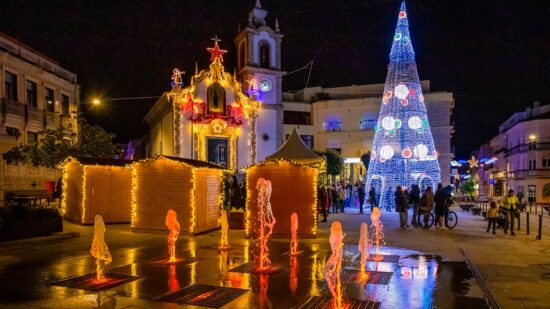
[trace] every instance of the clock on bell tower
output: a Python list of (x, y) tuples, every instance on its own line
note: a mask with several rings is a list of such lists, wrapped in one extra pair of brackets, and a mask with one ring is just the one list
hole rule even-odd
[(255, 6), (249, 13), (247, 24), (234, 39), (237, 53), (237, 76), (247, 89), (252, 83), (258, 92), (257, 99), (262, 102), (262, 107), (258, 117), (258, 125), (256, 135), (258, 139), (258, 161), (263, 160), (268, 155), (276, 151), (282, 143), (282, 76), (286, 73), (281, 68), (281, 43), (284, 36), (280, 31), (278, 20), (274, 21), (274, 29), (268, 25), (265, 19), (268, 13), (261, 5), (260, 0), (256, 0)]

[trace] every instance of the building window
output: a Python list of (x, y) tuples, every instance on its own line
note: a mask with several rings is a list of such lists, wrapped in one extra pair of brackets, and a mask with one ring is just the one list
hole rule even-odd
[(8, 136), (15, 137), (17, 140), (20, 136), (21, 134), (19, 130), (19, 129), (12, 127), (6, 127), (6, 134), (7, 132)]
[(290, 111), (284, 111), (283, 114), (283, 123), (285, 124), (300, 125), (312, 125), (311, 117), (311, 113), (310, 112)]
[(239, 67), (242, 68), (246, 65), (246, 47), (245, 43), (242, 43), (240, 46), (239, 55), (240, 59), (239, 63)]
[(35, 146), (38, 140), (38, 133), (34, 132), (27, 131), (27, 144)]
[[(314, 145), (314, 136), (312, 135), (300, 135), (301, 138), (305, 145), (309, 147), (311, 149), (313, 149)], [(286, 134), (286, 139), (287, 139), (291, 136), (288, 134)]]
[(343, 124), (339, 121), (329, 121), (325, 122), (325, 130), (329, 132), (338, 132), (342, 131)]
[(26, 102), (29, 106), (36, 107), (37, 107), (37, 85), (34, 81), (27, 80), (26, 83)]
[(536, 160), (529, 160), (529, 170), (536, 170)]
[(225, 90), (222, 86), (217, 83), (210, 85), (207, 91), (208, 109), (208, 114), (225, 114), (225, 107), (226, 103)]
[(45, 88), (45, 100), (46, 110), (49, 112), (54, 112), (55, 110), (55, 101), (54, 90), (53, 90), (49, 88)]
[(69, 96), (62, 94), (61, 97), (61, 114), (64, 116), (68, 116), (69, 114)]
[(265, 42), (261, 44), (259, 49), (260, 63), (260, 67), (266, 68), (270, 68), (270, 48), (269, 43)]
[(528, 149), (531, 150), (536, 150), (536, 141), (529, 141), (528, 144)]
[(6, 71), (5, 74), (5, 97), (8, 99), (12, 100), (17, 101), (18, 97), (17, 92), (17, 75), (13, 73)]

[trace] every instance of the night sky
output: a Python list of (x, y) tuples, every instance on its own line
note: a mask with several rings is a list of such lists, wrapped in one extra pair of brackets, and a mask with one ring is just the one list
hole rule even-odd
[[(212, 45), (210, 38), (216, 34), (223, 39), (220, 46), (229, 50), (225, 63), (226, 72), (233, 72), (235, 55), (233, 43), (239, 24), (244, 26), (255, 0), (101, 1), (3, 1), (0, 13), (0, 30), (58, 61), (64, 67), (76, 73), (82, 86), (82, 100), (98, 95), (114, 98), (119, 97), (157, 96), (168, 90), (172, 67), (178, 67), (189, 72), (183, 79), (187, 84), (196, 60), (200, 69), (207, 68), (209, 55), (204, 49)], [(540, 101), (541, 105), (550, 103), (550, 27), (547, 21), (550, 16), (550, 1), (518, 0), (425, 1), (408, 0), (407, 7), (413, 45), (415, 49), (420, 78), (431, 80), (432, 90), (453, 91), (457, 100), (454, 112), (455, 131), (454, 143), (458, 159), (463, 157), (496, 134), (499, 124), (514, 112), (523, 110), (534, 101)], [(262, 0), (263, 7), (269, 11), (267, 22), (273, 26), (275, 17), (279, 18), (281, 32), (285, 34), (282, 52), (283, 69), (290, 72), (316, 58), (309, 85), (336, 86), (384, 82), (400, 1), (372, 0), (325, 1), (321, 0)], [(85, 116), (91, 122), (100, 125), (117, 135), (117, 140), (123, 142), (146, 134), (148, 127), (141, 120), (155, 100), (112, 102), (103, 107), (87, 109)], [(305, 71), (284, 78), (284, 90), (305, 87)]]

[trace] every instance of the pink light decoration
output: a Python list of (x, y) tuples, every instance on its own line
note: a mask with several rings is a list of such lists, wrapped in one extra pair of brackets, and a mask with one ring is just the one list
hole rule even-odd
[(267, 243), (272, 233), (276, 220), (273, 215), (270, 200), (272, 190), (271, 181), (259, 177), (257, 184), (258, 196), (258, 217), (259, 223), (258, 238), (260, 250), (259, 258), (257, 261), (257, 270), (262, 271), (269, 269), (271, 266), (271, 262), (269, 258), (269, 250)]
[(360, 253), (361, 257), (360, 261), (361, 265), (360, 264), (361, 279), (366, 279), (367, 275), (365, 271), (365, 264), (368, 258), (369, 254), (369, 243), (368, 226), (366, 223), (362, 223), (360, 227), (360, 236), (358, 244), (358, 249)]
[(293, 212), (291, 216), (291, 236), (290, 251), (290, 255), (293, 256), (298, 255), (298, 249), (297, 251), (298, 245), (298, 216), (296, 212)]
[(341, 223), (338, 221), (334, 221), (331, 226), (331, 233), (329, 238), (329, 242), (331, 247), (332, 253), (322, 271), (324, 277), (327, 283), (328, 288), (333, 297), (333, 308), (339, 309), (340, 308), (344, 308), (345, 305), (343, 301), (342, 288), (340, 275), (341, 271), (342, 256), (344, 233), (343, 234)]
[(223, 208), (220, 212), (221, 216), (221, 237), (219, 247), (219, 249), (224, 250), (228, 249), (230, 247), (228, 241), (228, 228), (229, 228), (226, 209), (225, 211)]
[(94, 235), (90, 252), (93, 257), (96, 258), (96, 281), (101, 282), (107, 281), (105, 274), (105, 269), (106, 265), (112, 262), (112, 257), (110, 253), (107, 245), (105, 242), (105, 236), (106, 228), (103, 220), (100, 215), (96, 215), (94, 225)]
[(380, 211), (378, 207), (375, 207), (370, 217), (372, 222), (370, 228), (369, 235), (370, 233), (370, 244), (375, 246), (376, 250), (376, 254), (375, 259), (376, 261), (380, 261), (384, 258), (380, 254), (380, 247), (384, 242), (383, 225), (380, 219)]
[(180, 230), (180, 226), (177, 220), (177, 215), (175, 211), (169, 208), (165, 219), (165, 223), (170, 232), (167, 238), (168, 252), (169, 258), (168, 262), (176, 262), (176, 242), (178, 238)]

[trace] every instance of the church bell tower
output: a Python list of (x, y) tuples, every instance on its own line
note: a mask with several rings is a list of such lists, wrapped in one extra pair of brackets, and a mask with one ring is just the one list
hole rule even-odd
[(281, 70), (281, 43), (284, 36), (280, 31), (278, 20), (274, 21), (274, 29), (268, 25), (265, 19), (268, 13), (261, 5), (260, 0), (256, 0), (255, 6), (249, 13), (247, 24), (234, 39), (237, 53), (237, 75), (246, 90), (252, 87), (257, 93), (257, 99), (262, 102), (262, 108), (258, 115), (256, 135), (257, 141), (257, 161), (262, 161), (268, 155), (273, 154), (282, 143), (282, 76), (286, 73)]

